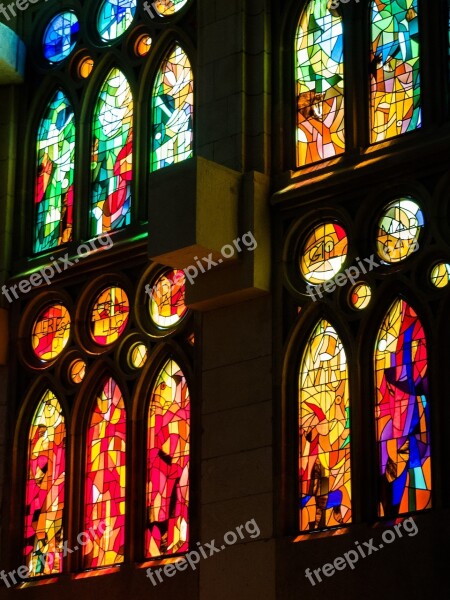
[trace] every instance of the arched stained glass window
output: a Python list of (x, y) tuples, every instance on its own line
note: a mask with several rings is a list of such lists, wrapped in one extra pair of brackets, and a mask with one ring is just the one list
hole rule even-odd
[(428, 395), (427, 345), (423, 327), (415, 311), (402, 299), (396, 299), (383, 321), (376, 342), (374, 360), (376, 387), (376, 405), (375, 412), (379, 462), (379, 516), (393, 517), (413, 511), (417, 511), (431, 507), (431, 460), (429, 433), (430, 429)]
[(65, 495), (65, 449), (66, 427), (61, 407), (54, 393), (48, 389), (44, 394), (33, 416), (28, 437), (27, 471), (25, 513), (25, 538), (24, 555), (30, 576), (39, 576), (62, 572), (63, 564), (63, 518)]
[(342, 342), (334, 328), (326, 320), (321, 320), (315, 328), (308, 342), (301, 361), (299, 376), (299, 474), (300, 496), (300, 530), (305, 531), (325, 528), (350, 523), (352, 519), (351, 494), (349, 388), (347, 358)]
[(146, 556), (150, 558), (188, 551), (189, 531), (189, 457), (190, 435), (190, 398), (185, 376), (174, 360), (168, 360), (158, 376), (151, 395), (148, 414), (148, 435), (147, 488), (146, 496), (147, 508), (145, 542)]
[(89, 532), (89, 539), (83, 547), (84, 565), (88, 568), (108, 566), (123, 562), (124, 558), (125, 528), (126, 441), (126, 411), (122, 393), (113, 378), (106, 378), (103, 383), (94, 405), (87, 436), (86, 482), (85, 487), (85, 532)]
[(296, 143), (297, 147), (297, 166), (301, 166), (341, 154), (345, 150), (344, 133), (344, 70), (343, 47), (343, 28), (342, 19), (329, 5), (329, 0), (312, 0), (307, 5), (301, 16), (296, 35), (295, 48), (297, 115)]
[(114, 67), (109, 74), (100, 91), (95, 110), (93, 124), (93, 141), (91, 166), (92, 174), (92, 234), (96, 235), (118, 229), (130, 224), (131, 216), (132, 151), (133, 135), (133, 101), (132, 94), (128, 81), (121, 71)]
[(371, 143), (379, 142), (421, 127), (421, 102), (419, 34), (418, 0), (404, 0), (400, 2), (392, 0), (373, 0), (371, 12), (372, 33), (371, 64)]
[(152, 104), (153, 125), (151, 163), (151, 170), (155, 171), (169, 165), (180, 162), (193, 156), (193, 74), (189, 60), (186, 54), (180, 46), (176, 46), (164, 61), (156, 77), (153, 91)]
[(122, 35), (128, 29), (132, 22), (136, 11), (136, 0), (104, 0), (99, 10), (97, 20), (97, 26), (101, 39), (105, 41), (111, 41), (116, 39)]
[(35, 208), (34, 251), (38, 252), (51, 249), (72, 240), (74, 179), (75, 133), (75, 122), (73, 109), (65, 94), (59, 89), (50, 102), (40, 123), (37, 138), (37, 174), (35, 192)]

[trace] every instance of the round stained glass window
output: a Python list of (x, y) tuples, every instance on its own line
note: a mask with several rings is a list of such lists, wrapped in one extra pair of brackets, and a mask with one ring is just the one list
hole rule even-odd
[(43, 52), (46, 59), (52, 63), (57, 63), (68, 57), (73, 50), (77, 42), (79, 34), (79, 22), (75, 13), (70, 11), (57, 14), (52, 18), (45, 31), (43, 39)]
[(76, 359), (70, 364), (69, 369), (69, 374), (70, 378), (74, 383), (78, 384), (82, 382), (85, 376), (86, 370), (86, 363), (81, 359)]
[(129, 355), (129, 361), (132, 367), (139, 369), (143, 367), (147, 359), (148, 355), (148, 350), (145, 344), (140, 343), (136, 343), (130, 348)]
[(350, 293), (350, 297), (351, 303), (354, 308), (358, 310), (362, 310), (366, 308), (370, 303), (372, 294), (370, 286), (364, 283), (361, 283), (354, 286)]
[(419, 248), (418, 241), (421, 230), (424, 225), (424, 217), (421, 209), (417, 203), (410, 197), (404, 197), (393, 202), (386, 208), (384, 213), (379, 222), (377, 237), (377, 251), (380, 258), (387, 263), (396, 263), (404, 260)]
[(35, 355), (43, 362), (51, 361), (58, 357), (67, 345), (70, 335), (71, 318), (68, 310), (63, 304), (52, 304), (41, 311), (35, 321), (32, 330), (32, 348)]
[(108, 345), (116, 341), (124, 331), (128, 321), (130, 308), (129, 300), (124, 290), (118, 287), (108, 287), (101, 292), (94, 303), (91, 312), (91, 335), (93, 340), (98, 344), (104, 346)]
[(340, 225), (331, 222), (322, 224), (316, 227), (307, 239), (302, 251), (300, 258), (300, 270), (305, 280), (314, 285), (320, 284), (331, 279), (339, 272), (347, 257), (348, 245), (348, 240), (346, 232)]
[(135, 52), (138, 56), (144, 56), (148, 54), (151, 48), (152, 42), (152, 38), (146, 34), (141, 34), (137, 39), (134, 46)]
[(150, 297), (149, 306), (150, 316), (152, 320), (159, 328), (166, 329), (170, 328), (178, 324), (185, 315), (188, 309), (185, 304), (185, 275), (183, 270), (172, 270), (159, 275), (153, 283), (149, 293)]
[(168, 16), (172, 15), (180, 10), (187, 4), (188, 0), (157, 0), (153, 2), (153, 6), (159, 15), (164, 16)]
[(85, 56), (87, 57), (82, 58), (78, 66), (78, 76), (85, 79), (89, 77), (93, 70), (94, 66), (94, 61), (91, 57)]
[(447, 286), (450, 281), (450, 264), (446, 263), (439, 263), (432, 268), (431, 275), (431, 280), (433, 284), (438, 288), (443, 288)]
[(103, 0), (98, 13), (97, 22), (97, 28), (101, 38), (104, 41), (111, 41), (116, 39), (126, 32), (133, 20), (136, 12), (136, 0)]

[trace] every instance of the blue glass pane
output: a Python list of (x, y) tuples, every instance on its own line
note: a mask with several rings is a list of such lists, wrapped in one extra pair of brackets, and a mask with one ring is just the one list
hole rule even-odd
[(64, 12), (57, 15), (51, 20), (44, 33), (43, 46), (44, 57), (52, 63), (56, 63), (61, 61), (67, 57), (72, 51), (77, 43), (79, 32), (79, 24), (77, 16), (72, 12)]
[(128, 28), (132, 22), (136, 11), (136, 0), (104, 0), (98, 13), (97, 24), (98, 31), (102, 39), (106, 41), (111, 41), (121, 36)]

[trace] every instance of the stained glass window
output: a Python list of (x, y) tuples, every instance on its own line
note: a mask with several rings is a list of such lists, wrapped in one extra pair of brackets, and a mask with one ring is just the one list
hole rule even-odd
[(91, 333), (95, 343), (105, 346), (112, 343), (118, 339), (123, 332), (128, 322), (130, 307), (128, 298), (124, 290), (118, 287), (108, 287), (101, 292), (94, 303), (91, 313)]
[(418, 0), (373, 0), (371, 18), (372, 26), (371, 71), (371, 143), (379, 142), (421, 127), (421, 91), (419, 61), (420, 57), (419, 42)]
[(132, 148), (133, 136), (133, 100), (131, 90), (127, 80), (120, 70), (114, 68), (109, 74), (100, 91), (95, 110), (93, 124), (93, 141), (91, 166), (92, 174), (92, 234), (97, 235), (129, 225), (131, 217)]
[(173, 327), (181, 320), (188, 310), (185, 304), (185, 275), (183, 270), (173, 270), (164, 273), (157, 278), (152, 287), (150, 296), (149, 307), (151, 318), (156, 325), (161, 328), (166, 328)]
[(149, 35), (145, 34), (141, 34), (137, 39), (134, 45), (135, 52), (137, 55), (142, 57), (147, 55), (151, 49), (152, 43), (152, 39)]
[(85, 492), (85, 532), (89, 532), (89, 540), (83, 547), (84, 564), (86, 568), (92, 568), (113, 565), (124, 561), (125, 526), (126, 445), (126, 411), (122, 394), (117, 384), (112, 378), (107, 378), (104, 382), (95, 402), (87, 437), (86, 485)]
[(379, 516), (393, 517), (413, 511), (418, 511), (431, 506), (431, 485), (430, 426), (428, 391), (427, 348), (425, 334), (421, 323), (415, 311), (402, 299), (396, 299), (384, 319), (376, 341), (374, 360), (376, 387), (376, 404), (375, 413), (379, 460)]
[(180, 162), (193, 156), (193, 75), (189, 59), (181, 47), (176, 46), (163, 62), (156, 77), (153, 93), (152, 102), (153, 127), (152, 140), (151, 170), (154, 171), (169, 165)]
[(351, 485), (349, 388), (347, 358), (342, 342), (334, 328), (323, 319), (315, 328), (309, 340), (301, 362), (299, 377), (299, 441), (300, 527), (302, 531), (312, 530), (341, 525), (351, 522)]
[(152, 3), (157, 12), (162, 16), (169, 16), (177, 12), (187, 4), (188, 0), (156, 0)]
[(391, 203), (385, 210), (379, 222), (377, 238), (377, 248), (378, 254), (385, 262), (392, 263), (399, 262), (406, 259), (409, 255), (418, 250), (419, 246), (418, 241), (421, 231), (424, 226), (424, 217), (419, 205), (411, 197), (404, 197)]
[(100, 7), (97, 19), (97, 28), (102, 40), (107, 41), (111, 41), (116, 39), (122, 35), (129, 27), (133, 21), (136, 10), (136, 0), (104, 0)]
[(62, 572), (63, 564), (63, 518), (65, 494), (65, 443), (66, 431), (64, 418), (60, 404), (52, 391), (46, 390), (32, 418), (28, 439), (27, 470), (25, 512), (25, 538), (24, 555), (30, 576), (39, 576)]
[(304, 278), (310, 283), (315, 285), (320, 284), (332, 278), (339, 272), (347, 257), (348, 245), (348, 240), (346, 232), (340, 225), (331, 222), (322, 224), (314, 228), (314, 229), (306, 241), (300, 256), (300, 271)]
[(69, 368), (69, 375), (72, 382), (78, 384), (82, 382), (85, 376), (86, 370), (86, 363), (81, 359), (75, 359), (71, 364)]
[(40, 312), (34, 323), (32, 330), (32, 347), (35, 354), (40, 360), (44, 362), (53, 360), (61, 353), (68, 343), (70, 335), (71, 318), (69, 312), (65, 306), (61, 304), (53, 304), (48, 306)]
[(140, 343), (135, 343), (131, 348), (129, 352), (129, 359), (130, 363), (134, 368), (139, 369), (143, 367), (148, 357), (148, 349), (144, 344)]
[(148, 416), (147, 501), (146, 532), (145, 540), (146, 556), (150, 558), (188, 551), (189, 527), (188, 505), (189, 501), (189, 456), (190, 434), (190, 399), (189, 392), (184, 374), (174, 360), (169, 360), (164, 366), (157, 379), (151, 395)]
[(302, 166), (322, 159), (331, 158), (342, 153), (345, 149), (344, 132), (344, 71), (343, 48), (343, 31), (342, 18), (329, 7), (329, 0), (312, 0), (307, 5), (301, 16), (296, 35), (296, 87), (297, 109), (297, 166)]
[(372, 295), (371, 287), (364, 283), (361, 283), (354, 286), (351, 291), (350, 296), (351, 303), (353, 307), (357, 310), (363, 310), (369, 305)]
[(439, 263), (433, 267), (431, 274), (431, 280), (434, 286), (438, 288), (443, 288), (447, 286), (450, 282), (450, 263)]
[(44, 33), (43, 44), (43, 52), (45, 57), (49, 62), (54, 63), (60, 62), (70, 55), (77, 42), (79, 34), (79, 22), (75, 13), (68, 11), (59, 14), (52, 18)]
[(57, 91), (50, 102), (38, 129), (37, 142), (37, 174), (35, 192), (35, 210), (34, 251), (38, 252), (56, 247), (72, 239), (74, 179), (75, 131), (74, 111), (63, 91)]

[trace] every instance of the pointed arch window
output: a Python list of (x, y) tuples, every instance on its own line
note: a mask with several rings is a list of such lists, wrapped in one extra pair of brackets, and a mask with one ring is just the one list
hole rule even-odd
[(65, 498), (65, 448), (66, 430), (64, 417), (59, 401), (52, 391), (47, 390), (42, 397), (32, 419), (28, 437), (27, 469), (24, 534), (25, 540), (24, 555), (30, 576), (38, 576), (61, 573), (63, 568), (63, 518)]
[(295, 39), (295, 53), (297, 116), (296, 133), (297, 163), (298, 167), (328, 158), (332, 158), (344, 152), (345, 148), (344, 101), (344, 64), (343, 51), (344, 47), (342, 18), (330, 6), (329, 0), (311, 0), (302, 13), (298, 26)]
[(371, 143), (379, 142), (415, 130), (421, 126), (421, 99), (418, 0), (406, 0), (402, 2), (387, 0), (374, 0), (371, 5)]
[(305, 531), (337, 526), (350, 523), (352, 519), (351, 492), (349, 380), (346, 354), (341, 340), (333, 326), (325, 320), (321, 320), (311, 334), (302, 358), (299, 374), (299, 403), (298, 407), (299, 441), (300, 526), (300, 530)]
[(418, 316), (408, 303), (401, 299), (397, 299), (390, 308), (383, 321), (376, 342), (374, 358), (376, 389), (376, 401), (375, 414), (378, 451), (379, 481), (379, 516), (394, 517), (398, 515), (431, 507), (431, 473), (430, 422), (428, 398), (428, 372), (427, 347), (424, 329)]
[(151, 558), (188, 551), (189, 531), (189, 469), (190, 447), (190, 396), (185, 376), (176, 362), (170, 358), (160, 372), (152, 391), (148, 412), (147, 465), (147, 479), (146, 502), (147, 507), (145, 545), (147, 557)]
[(193, 156), (193, 115), (194, 111), (193, 96), (194, 85), (192, 68), (188, 56), (180, 46), (176, 46), (164, 60), (156, 76), (152, 97), (152, 115), (153, 121), (151, 149), (151, 171), (155, 171), (172, 164), (178, 163)]
[(72, 106), (67, 97), (62, 90), (58, 90), (54, 95), (48, 105), (39, 126), (37, 137), (37, 170), (35, 192), (34, 253), (51, 249), (72, 240), (74, 181), (75, 138), (76, 133), (74, 113)]
[(105, 379), (95, 401), (87, 434), (87, 447), (85, 493), (85, 532), (89, 534), (89, 539), (83, 547), (84, 567), (89, 568), (110, 566), (124, 561), (125, 528), (125, 494), (126, 472), (126, 410), (121, 391), (114, 379), (110, 377)]
[(91, 235), (97, 235), (119, 229), (131, 223), (131, 195), (133, 156), (133, 99), (130, 86), (124, 74), (115, 67), (109, 73), (100, 91), (94, 113), (93, 126), (93, 139), (91, 163), (92, 178)]

